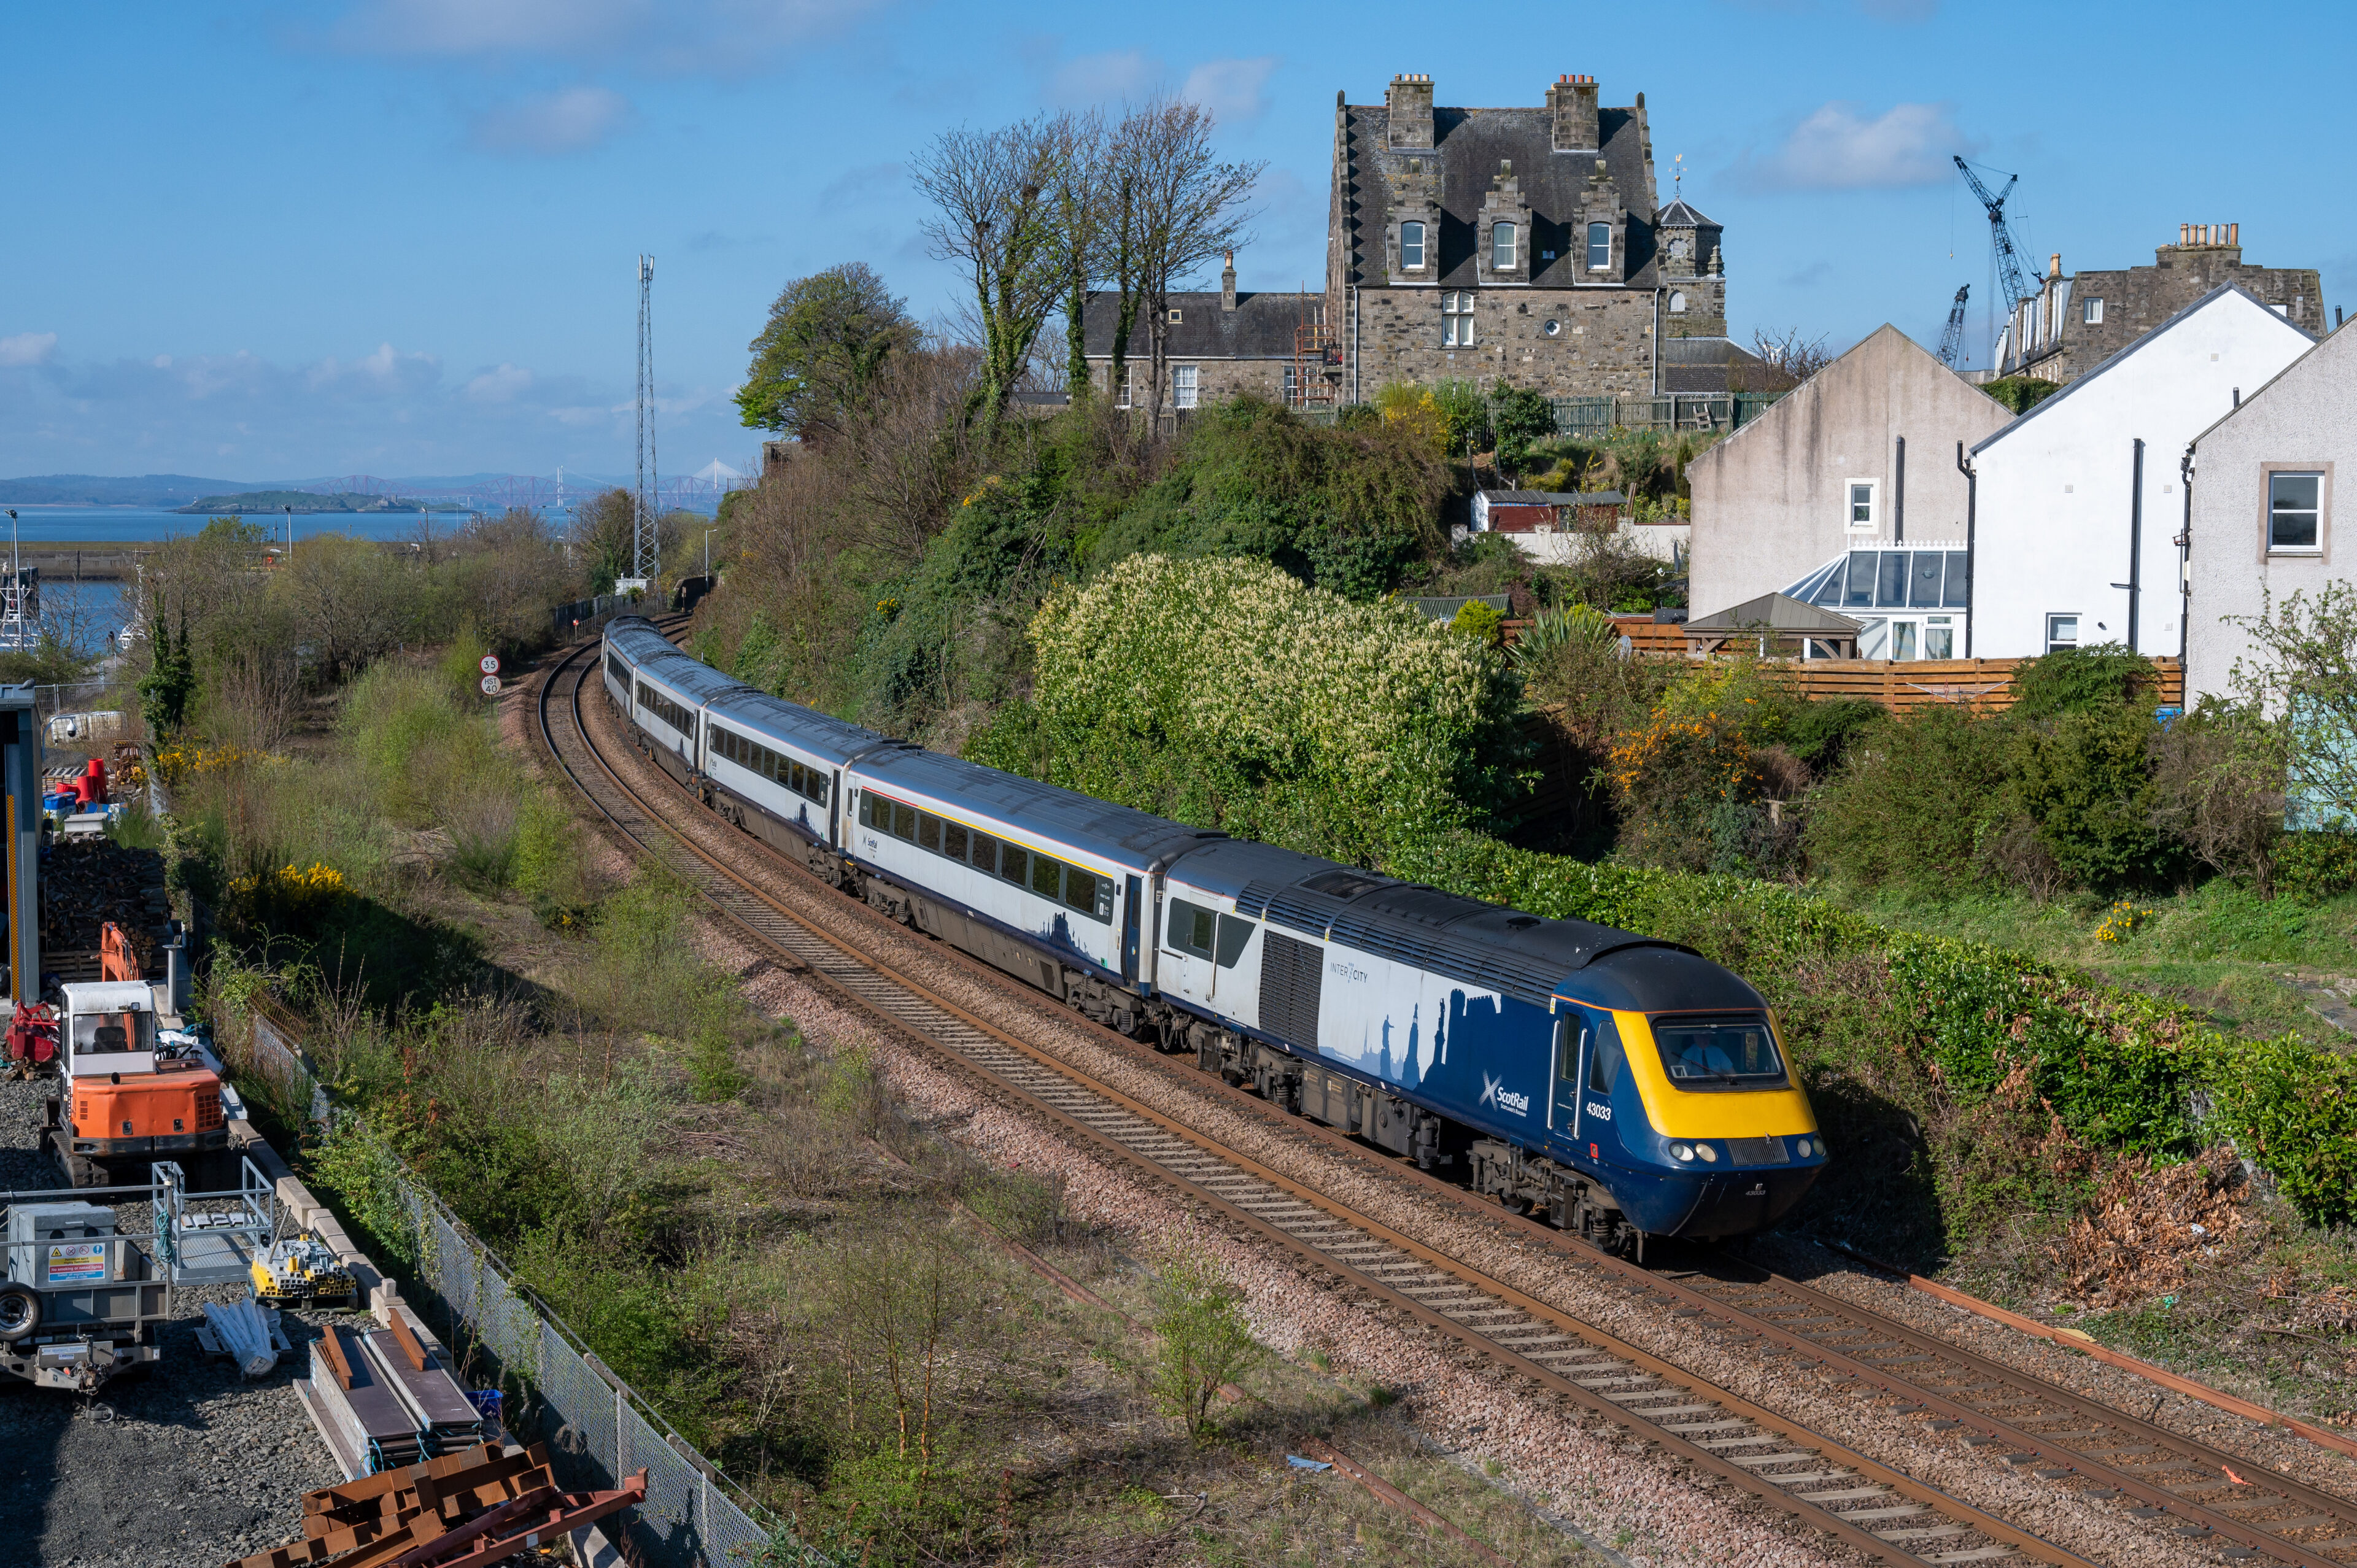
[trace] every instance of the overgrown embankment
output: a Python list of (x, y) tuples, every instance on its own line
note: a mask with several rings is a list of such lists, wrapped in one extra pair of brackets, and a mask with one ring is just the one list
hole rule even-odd
[[(1139, 558), (1049, 600), (1034, 622), (1038, 700), (1003, 713), (970, 748), (977, 758), (1182, 819), (1326, 854), (1535, 913), (1598, 921), (1687, 943), (1752, 980), (1778, 1009), (1840, 1156), (1802, 1218), (1815, 1230), (1922, 1265), (1987, 1241), (2027, 1214), (2057, 1220), (2092, 1193), (2096, 1174), (2121, 1158), (2181, 1159), (2223, 1138), (2258, 1163), (2307, 1223), (2331, 1227), (2357, 1218), (2357, 1067), (2295, 1038), (2244, 1039), (2206, 1026), (2199, 1015), (2037, 959), (1968, 940), (1897, 931), (1788, 885), (1534, 853), (1482, 832), (1486, 806), (1501, 799), (1514, 695), (1495, 656), (1469, 639), (1395, 613), (1354, 608), (1264, 565)], [(1616, 764), (1697, 778), (1696, 794), (1729, 799), (1728, 769), (1753, 766), (1740, 736), (1762, 689), (1714, 671), (1659, 709), (1658, 741), (1622, 745)]]

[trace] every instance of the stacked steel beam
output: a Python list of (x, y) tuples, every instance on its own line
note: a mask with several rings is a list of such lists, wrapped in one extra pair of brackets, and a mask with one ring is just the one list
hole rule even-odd
[(640, 1469), (615, 1490), (567, 1493), (556, 1487), (543, 1446), (503, 1455), (496, 1444), (486, 1443), (449, 1455), (309, 1493), (304, 1498), (304, 1539), (228, 1563), (227, 1568), (485, 1568), (644, 1499), (647, 1472)]

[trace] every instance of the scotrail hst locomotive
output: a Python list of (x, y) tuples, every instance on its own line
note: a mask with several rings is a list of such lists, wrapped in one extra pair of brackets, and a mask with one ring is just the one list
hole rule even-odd
[(612, 622), (603, 645), (605, 689), (647, 753), (721, 816), (894, 918), (955, 946), (1124, 1034), (1152, 1039), (1284, 1107), (1430, 1167), (1455, 1168), (1476, 1190), (1614, 1247), (1657, 1236), (1730, 1238), (1770, 1226), (1802, 1197), (1828, 1160), (1825, 1146), (1760, 995), (1740, 977), (1680, 946), (1586, 922), (1543, 918), (1265, 844), (1231, 839), (905, 744), (751, 689), (685, 655), (643, 618)]

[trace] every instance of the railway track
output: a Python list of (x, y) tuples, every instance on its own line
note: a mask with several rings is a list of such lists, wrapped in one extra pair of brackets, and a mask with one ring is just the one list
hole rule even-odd
[[(775, 898), (748, 870), (780, 879), (808, 875), (760, 848), (727, 865), (668, 820), (680, 802), (650, 799), (597, 749), (581, 714), (597, 646), (565, 655), (546, 674), (536, 695), (539, 739), (552, 759), (630, 845), (670, 867), (753, 942), (1109, 1156), (1184, 1192), (1230, 1222), (1377, 1300), (1864, 1552), (1885, 1560), (1945, 1563), (2018, 1559), (2073, 1565), (2085, 1559), (1615, 1337), (1256, 1162), (993, 1025)], [(2269, 1558), (2315, 1568), (2347, 1568), (2357, 1553), (2356, 1507), (1829, 1295), (1719, 1256), (1691, 1273), (1646, 1269), (1540, 1228), (1573, 1265), (1675, 1303), (1674, 1309), (1823, 1375), (2059, 1486), (2131, 1501), (2137, 1518), (2168, 1520), (2194, 1545), (2214, 1539), (2227, 1559)]]

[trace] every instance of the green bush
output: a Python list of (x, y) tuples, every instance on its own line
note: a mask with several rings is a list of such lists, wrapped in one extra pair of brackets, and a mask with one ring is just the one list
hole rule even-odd
[(2012, 718), (2033, 721), (2093, 710), (2108, 710), (2138, 703), (2148, 715), (2158, 699), (2158, 672), (2150, 660), (2117, 643), (2109, 643), (2058, 650), (2028, 661), (2015, 671), (2010, 685)]
[(2276, 842), (2275, 873), (2277, 888), (2289, 897), (2318, 903), (2357, 888), (2357, 836), (2339, 832), (2298, 832), (2286, 833)]
[(2179, 844), (2153, 825), (2157, 802), (2151, 745), (2158, 733), (2148, 714), (2118, 703), (2063, 710), (2044, 721), (2015, 722), (2017, 739), (2008, 771), (2018, 799), (2060, 872), (2072, 885), (2104, 892), (2160, 882), (2183, 862)]

